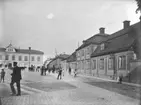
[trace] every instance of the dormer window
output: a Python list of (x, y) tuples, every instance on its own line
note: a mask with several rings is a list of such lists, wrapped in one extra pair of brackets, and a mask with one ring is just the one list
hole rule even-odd
[(96, 50), (97, 46), (94, 46), (93, 48), (93, 52)]
[(11, 45), (13, 44), (8, 44), (10, 45), (6, 47), (6, 52), (15, 52), (15, 48)]
[(105, 43), (101, 44), (101, 50), (104, 50), (105, 46), (104, 44)]

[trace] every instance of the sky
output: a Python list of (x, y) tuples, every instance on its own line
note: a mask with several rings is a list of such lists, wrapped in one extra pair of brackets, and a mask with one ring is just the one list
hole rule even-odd
[(136, 8), (136, 3), (132, 0), (0, 0), (0, 47), (6, 47), (11, 42), (15, 47), (19, 48), (26, 48), (30, 47), (37, 50), (43, 51), (47, 57), (51, 57), (55, 55), (55, 48), (58, 54), (63, 53), (70, 54), (74, 52), (78, 47), (78, 45), (81, 45), (83, 40), (85, 40), (90, 37), (99, 32), (99, 27), (105, 27), (105, 33), (109, 34), (113, 33), (123, 28), (123, 20), (130, 20), (132, 24), (139, 22), (139, 14), (135, 13)]

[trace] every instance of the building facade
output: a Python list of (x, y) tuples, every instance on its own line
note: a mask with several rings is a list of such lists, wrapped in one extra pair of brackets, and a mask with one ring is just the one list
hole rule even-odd
[[(54, 65), (55, 69), (58, 69), (61, 66), (61, 67), (65, 65), (64, 63), (65, 63), (65, 59), (67, 59), (69, 56), (68, 54), (61, 54), (57, 56), (53, 60), (49, 62), (49, 64), (48, 64), (48, 69), (52, 69)], [(63, 63), (64, 62), (64, 63)]]
[(90, 75), (92, 74), (91, 68), (92, 66), (91, 59), (91, 55), (95, 50), (97, 48), (98, 44), (107, 39), (108, 35), (108, 34), (105, 33), (105, 27), (104, 29), (103, 27), (99, 29), (99, 33), (95, 35), (84, 41), (83, 40), (83, 44), (77, 49), (76, 50), (76, 55), (77, 69), (81, 74), (85, 74)]
[(124, 77), (128, 76), (128, 75), (131, 71), (130, 63), (134, 60), (136, 60), (138, 55), (138, 51), (137, 46), (139, 46), (137, 43), (138, 34), (141, 33), (140, 27), (139, 23), (133, 24), (135, 25), (130, 25), (130, 21), (124, 21), (123, 24), (123, 29), (120, 30), (110, 35), (108, 39), (105, 41), (101, 42), (101, 43), (93, 53), (91, 56), (92, 70), (92, 75), (98, 76), (101, 77), (105, 76), (116, 80), (119, 75), (123, 75)]
[(14, 45), (10, 44), (8, 44), (10, 45), (5, 48), (0, 48), (0, 64), (9, 66), (13, 66), (13, 62), (18, 62), (19, 67), (20, 66), (27, 67), (31, 67), (31, 65), (35, 66), (35, 67), (43, 65), (43, 54), (45, 54), (41, 51), (30, 49), (32, 48), (26, 49), (18, 49), (12, 46)]

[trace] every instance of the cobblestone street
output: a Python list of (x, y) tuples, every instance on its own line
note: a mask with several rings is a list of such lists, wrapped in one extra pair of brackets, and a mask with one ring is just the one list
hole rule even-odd
[(62, 80), (57, 80), (56, 77), (57, 76), (56, 74), (52, 74), (44, 76), (40, 76), (40, 73), (36, 72), (28, 72), (22, 71), (23, 79), (21, 82), (22, 86), (21, 85), (22, 91), (22, 96), (8, 96), (10, 93), (8, 74), (7, 72), (6, 83), (1, 83), (0, 94), (2, 96), (1, 99), (2, 105), (124, 105), (138, 105), (139, 101), (138, 100), (124, 95), (118, 94), (119, 93), (112, 91), (107, 90), (109, 89), (104, 89), (100, 87), (97, 87), (93, 85), (90, 85), (81, 81), (79, 77), (78, 78), (74, 78), (71, 76), (66, 75)]

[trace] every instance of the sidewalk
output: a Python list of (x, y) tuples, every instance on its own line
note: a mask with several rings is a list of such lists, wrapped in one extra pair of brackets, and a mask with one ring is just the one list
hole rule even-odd
[[(91, 78), (98, 79), (105, 81), (114, 82), (118, 82), (115, 80), (111, 80), (106, 78), (102, 78), (94, 76), (90, 76), (84, 75), (79, 74), (78, 77), (80, 76), (81, 77)], [(121, 83), (132, 86), (141, 87), (141, 85), (132, 83), (124, 82)]]
[[(81, 91), (86, 92), (85, 95), (86, 95), (86, 97), (88, 92), (90, 96), (91, 94), (90, 100), (94, 100), (95, 97), (101, 97), (101, 99), (106, 100), (105, 103), (101, 104), (91, 104), (94, 105), (124, 105), (122, 104), (127, 105), (138, 105), (139, 101), (138, 99), (133, 98), (120, 94), (116, 92), (110, 91), (106, 89), (97, 87), (98, 86), (91, 85), (81, 81), (77, 80), (77, 77), (75, 78), (72, 76), (67, 75), (63, 77), (62, 80), (63, 81), (65, 81), (79, 88), (77, 89), (79, 90), (83, 90)], [(49, 75), (57, 76), (57, 74), (51, 74)], [(128, 102), (124, 102), (125, 100), (127, 101), (128, 99)], [(110, 103), (108, 102), (107, 101), (110, 101)], [(85, 77), (87, 77), (86, 75)], [(107, 104), (108, 103), (110, 104)]]

